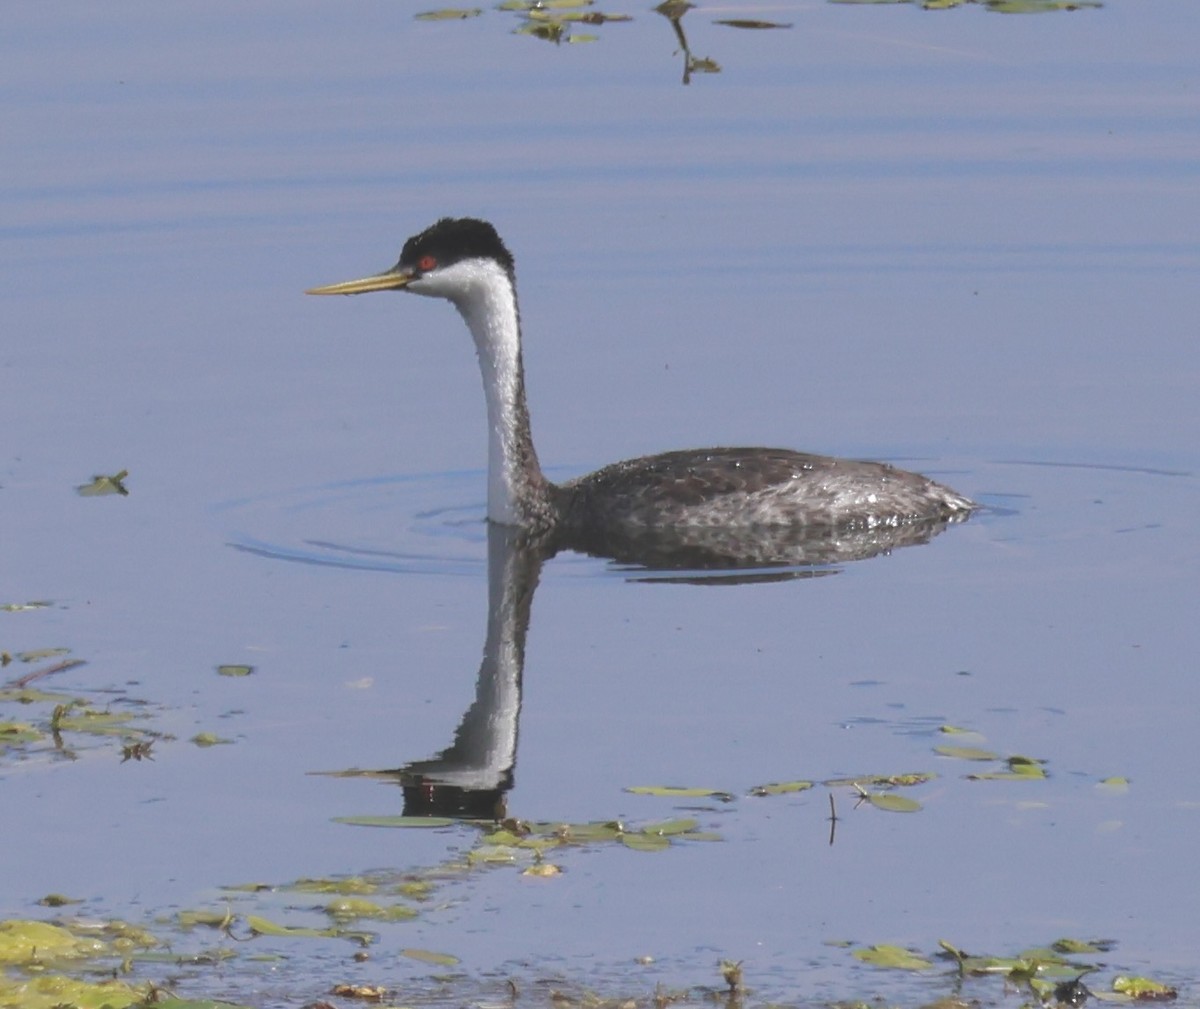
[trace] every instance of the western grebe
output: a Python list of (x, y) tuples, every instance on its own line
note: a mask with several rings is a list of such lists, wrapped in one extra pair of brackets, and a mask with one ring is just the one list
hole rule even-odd
[(482, 373), (489, 427), (488, 518), (494, 523), (585, 538), (601, 535), (652, 535), (656, 530), (788, 528), (793, 531), (869, 529), (965, 519), (975, 506), (968, 498), (925, 477), (876, 462), (845, 460), (782, 449), (723, 448), (677, 451), (619, 462), (564, 484), (553, 484), (543, 475), (533, 443), (526, 401), (514, 259), (492, 225), (482, 220), (444, 218), (405, 242), (398, 264), (382, 274), (307, 290), (314, 295), (351, 294), (400, 289), (452, 302), (473, 336)]

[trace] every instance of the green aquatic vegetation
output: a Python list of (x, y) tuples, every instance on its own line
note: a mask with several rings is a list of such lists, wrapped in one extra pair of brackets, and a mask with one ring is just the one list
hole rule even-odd
[(504, 0), (496, 9), (504, 11), (527, 12), (557, 10), (571, 10), (591, 6), (595, 0)]
[(478, 8), (467, 9), (457, 8), (446, 8), (435, 10), (414, 14), (414, 20), (430, 21), (449, 20), (461, 20), (480, 16), (484, 12)]
[(0, 722), (0, 747), (10, 746), (37, 741), (43, 738), (43, 733), (31, 724), (22, 722)]
[[(136, 710), (114, 710), (112, 706), (94, 707), (85, 699), (60, 693), (36, 690), (24, 685), (11, 685), (0, 691), (0, 703), (14, 703), (33, 710), (19, 719), (0, 719), (0, 756), (12, 760), (24, 760), (41, 756), (74, 759), (78, 750), (93, 744), (113, 745), (114, 739), (121, 748), (123, 760), (148, 758), (154, 741), (165, 737), (144, 725), (152, 713), (140, 704)], [(84, 660), (68, 660), (71, 665), (79, 665)]]
[(77, 486), (76, 490), (79, 495), (84, 497), (112, 495), (128, 496), (129, 492), (123, 482), (129, 475), (129, 470), (122, 470), (113, 475), (94, 475), (89, 483)]
[(871, 793), (863, 791), (860, 796), (863, 801), (880, 810), (894, 812), (914, 812), (919, 811), (923, 808), (919, 802), (908, 797), (886, 792), (877, 792)]
[(195, 735), (189, 741), (198, 746), (203, 748), (219, 745), (233, 744), (233, 740), (227, 739), (208, 732), (203, 732)]
[(333, 822), (357, 826), (392, 828), (409, 828), (424, 829), (457, 826), (461, 821), (449, 818), (435, 817), (407, 816), (398, 814), (373, 816), (369, 815), (333, 817)]
[(243, 677), (251, 675), (254, 671), (255, 667), (251, 665), (239, 664), (223, 664), (216, 667), (218, 675), (229, 677)]
[(827, 0), (831, 3), (850, 4), (912, 4), (927, 10), (944, 10), (971, 5), (980, 5), (991, 11), (1003, 13), (1043, 13), (1057, 11), (1072, 11), (1101, 8), (1104, 4), (1098, 0)]
[(33, 663), (70, 654), (71, 649), (66, 647), (48, 647), (46, 648), (18, 652), (13, 658), (23, 663)]
[(1083, 940), (1067, 937), (1063, 937), (1050, 944), (1050, 949), (1060, 955), (1076, 955), (1112, 952), (1116, 944), (1113, 939)]
[(451, 954), (416, 948), (406, 948), (399, 951), (400, 955), (420, 962), (440, 966), (454, 966), (460, 963), (459, 958)]
[(814, 782), (805, 780), (795, 780), (797, 781), (782, 782), (753, 786), (749, 791), (749, 795), (757, 797), (800, 793), (814, 788)]
[(1045, 780), (1048, 776), (1044, 766), (1044, 761), (1019, 755), (1015, 755), (1006, 759), (1007, 770), (994, 772), (976, 773), (967, 776), (969, 780), (997, 780), (1022, 781)]
[(303, 892), (346, 895), (366, 895), (378, 893), (381, 884), (361, 876), (352, 876), (341, 878), (302, 878), (288, 885), (287, 889)]
[(881, 944), (856, 949), (851, 953), (855, 958), (873, 966), (892, 969), (913, 970), (922, 970), (933, 966), (931, 961), (905, 948), (893, 945)]
[(359, 897), (344, 896), (335, 899), (326, 904), (324, 911), (329, 917), (340, 924), (359, 919), (373, 919), (383, 921), (407, 921), (418, 917), (418, 912), (414, 909), (400, 904), (384, 905)]
[(794, 26), (790, 23), (783, 23), (752, 19), (718, 19), (712, 23), (742, 29), (754, 30), (789, 29)]
[(926, 783), (935, 779), (937, 775), (931, 772), (910, 772), (901, 774), (884, 774), (864, 775), (831, 779), (821, 782), (828, 787), (850, 787), (865, 788), (870, 786), (884, 788), (911, 787)]
[(623, 790), (631, 794), (679, 798), (713, 798), (723, 802), (731, 802), (735, 798), (731, 793), (717, 789), (701, 787), (650, 785), (648, 786), (628, 786)]
[(259, 915), (248, 915), (245, 922), (253, 934), (277, 937), (298, 938), (348, 938), (360, 942), (364, 937), (363, 933), (351, 933), (335, 927), (322, 929), (303, 926), (291, 926), (278, 923)]
[[(88, 981), (57, 974), (44, 974), (22, 979), (0, 976), (0, 1006), (5, 1009), (60, 1009), (125, 1009), (125, 1007), (146, 1005), (151, 996), (150, 985), (134, 986), (117, 979)], [(164, 1006), (169, 1004), (160, 1002), (155, 1005)]]
[(1174, 1000), (1177, 996), (1177, 990), (1173, 987), (1160, 983), (1148, 978), (1137, 976), (1117, 975), (1112, 982), (1112, 989), (1114, 993), (1127, 996), (1135, 1000), (1147, 1001)]
[(937, 746), (933, 748), (936, 754), (954, 759), (973, 761), (992, 761), (1001, 759), (1000, 754), (977, 747), (957, 746)]
[(12, 603), (0, 604), (0, 611), (11, 612), (21, 612), (47, 608), (53, 605), (53, 601), (41, 600), (20, 603)]

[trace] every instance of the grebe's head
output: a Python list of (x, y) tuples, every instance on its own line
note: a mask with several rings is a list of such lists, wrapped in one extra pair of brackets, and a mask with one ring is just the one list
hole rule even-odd
[(513, 257), (492, 225), (486, 221), (470, 218), (444, 218), (405, 242), (399, 261), (388, 271), (360, 279), (309, 289), (308, 294), (355, 294), (386, 290), (404, 290), (427, 296), (444, 298), (459, 304), (472, 299), (485, 287), (507, 280), (510, 290), (515, 288)]

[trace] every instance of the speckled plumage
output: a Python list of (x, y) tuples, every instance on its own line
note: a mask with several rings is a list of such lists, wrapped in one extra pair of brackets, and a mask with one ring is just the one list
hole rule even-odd
[[(850, 535), (929, 524), (934, 529), (966, 518), (975, 506), (969, 499), (925, 477), (884, 464), (764, 448), (718, 448), (670, 452), (619, 462), (558, 486), (543, 476), (532, 440), (525, 394), (515, 273), (512, 256), (490, 223), (472, 219), (443, 219), (406, 242), (397, 266), (381, 275), (318, 289), (311, 293), (349, 293), (396, 288), (452, 301), (474, 337), (487, 397), (489, 433), (488, 518), (499, 523), (553, 534), (562, 545), (614, 555), (653, 536), (677, 540), (685, 550), (697, 546), (720, 555), (730, 547), (724, 529), (744, 540), (769, 539), (793, 548), (800, 538), (819, 539), (836, 555), (838, 542), (856, 538)], [(894, 539), (916, 541), (921, 531)]]

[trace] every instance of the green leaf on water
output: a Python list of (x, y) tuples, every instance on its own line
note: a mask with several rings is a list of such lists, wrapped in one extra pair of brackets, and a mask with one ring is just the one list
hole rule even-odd
[(335, 878), (301, 878), (289, 885), (288, 889), (304, 892), (344, 895), (354, 895), (375, 894), (379, 889), (379, 885), (360, 876), (350, 876)]
[(590, 6), (594, 0), (504, 0), (497, 9), (508, 11), (520, 11), (533, 12), (537, 10), (566, 10)]
[(639, 832), (621, 834), (620, 840), (626, 846), (636, 851), (653, 852), (665, 850), (670, 846), (670, 838), (662, 834), (647, 834)]
[(216, 736), (215, 734), (204, 732), (191, 737), (190, 742), (201, 747), (207, 747), (226, 744), (232, 744), (232, 740)]
[(1007, 759), (1008, 770), (1004, 771), (973, 774), (967, 776), (969, 780), (1022, 780), (1026, 781), (1043, 780), (1047, 777), (1042, 761), (1022, 756), (1012, 756)]
[(135, 719), (135, 714), (130, 712), (117, 713), (86, 708), (68, 707), (53, 720), (54, 728), (61, 732), (79, 732), (100, 735), (122, 735), (128, 731), (128, 723)]
[(395, 921), (410, 920), (417, 917), (417, 911), (404, 905), (396, 904), (386, 906), (360, 897), (342, 896), (329, 902), (324, 909), (326, 914), (341, 924), (354, 920), (365, 918), (386, 921)]
[(336, 928), (321, 929), (306, 927), (281, 925), (260, 916), (249, 915), (246, 920), (249, 927), (254, 933), (271, 936), (284, 937), (305, 937), (309, 938), (328, 937), (336, 937), (341, 934)]
[(400, 955), (414, 960), (439, 966), (454, 966), (460, 963), (460, 959), (450, 954), (415, 948), (400, 949)]
[(483, 13), (481, 9), (446, 8), (437, 10), (428, 11), (415, 14), (413, 19), (425, 21), (456, 20), (463, 20), (479, 16)]
[(822, 784), (831, 787), (851, 786), (865, 788), (870, 786), (887, 788), (898, 787), (909, 787), (925, 783), (936, 778), (937, 774), (930, 772), (910, 772), (899, 774), (891, 774), (865, 775), (825, 780)]
[(395, 815), (387, 815), (375, 816), (365, 815), (363, 816), (346, 816), (333, 818), (333, 822), (359, 826), (398, 828), (433, 828), (453, 826), (460, 822), (450, 818)]
[(883, 944), (856, 949), (852, 954), (855, 958), (871, 965), (885, 968), (911, 970), (922, 970), (932, 966), (930, 961), (913, 952), (898, 946)]
[(696, 828), (698, 822), (693, 819), (677, 819), (646, 825), (639, 829), (642, 834), (668, 836), (683, 834)]
[(31, 724), (19, 722), (0, 722), (0, 746), (25, 743), (37, 741), (43, 737), (43, 733)]
[(1177, 997), (1177, 990), (1172, 987), (1142, 976), (1133, 976), (1119, 975), (1113, 979), (1113, 991), (1140, 1001), (1172, 1000)]
[(798, 793), (814, 788), (814, 782), (803, 780), (795, 781), (766, 784), (752, 787), (749, 794), (753, 796), (766, 796)]
[(919, 802), (910, 798), (892, 793), (869, 793), (864, 796), (866, 801), (876, 808), (887, 811), (900, 812), (913, 812), (921, 810), (922, 806)]
[(936, 746), (933, 751), (939, 755), (957, 759), (975, 761), (990, 761), (1000, 759), (1000, 754), (979, 748), (963, 746)]
[(117, 494), (126, 497), (129, 493), (123, 482), (129, 475), (129, 470), (122, 470), (113, 475), (94, 475), (90, 483), (75, 487), (79, 496), (97, 496)]
[(717, 24), (742, 29), (760, 30), (765, 29), (791, 29), (793, 24), (751, 19), (720, 19), (713, 22)]
[(1050, 947), (1055, 953), (1063, 955), (1082, 955), (1109, 952), (1116, 946), (1115, 941), (1110, 939), (1090, 940), (1081, 940), (1065, 937), (1053, 942)]
[(253, 665), (229, 664), (217, 665), (217, 673), (222, 676), (233, 677), (242, 677), (251, 675), (254, 671)]
[(1022, 13), (1042, 13), (1056, 11), (1075, 11), (1085, 9), (1098, 9), (1104, 5), (1098, 0), (987, 0), (988, 9), (995, 12), (1015, 14)]
[(15, 657), (20, 661), (24, 663), (30, 663), (40, 661), (46, 659), (69, 654), (71, 649), (67, 647), (52, 647), (40, 649), (18, 652)]
[(1129, 778), (1115, 776), (1101, 780), (1096, 786), (1096, 790), (1105, 794), (1112, 795), (1123, 795), (1129, 792), (1130, 784)]
[(653, 785), (655, 786), (628, 786), (623, 790), (632, 794), (679, 798), (714, 798), (724, 802), (732, 801), (733, 797), (730, 793), (715, 789), (701, 787), (669, 786)]
[(566, 842), (583, 843), (610, 841), (618, 839), (623, 831), (622, 825), (617, 820), (576, 824), (530, 824), (534, 831), (540, 834), (550, 834)]

